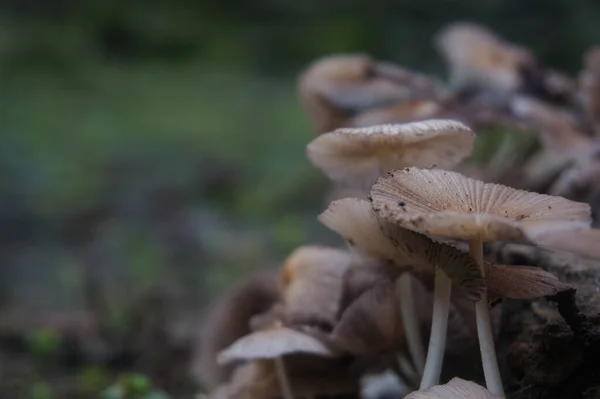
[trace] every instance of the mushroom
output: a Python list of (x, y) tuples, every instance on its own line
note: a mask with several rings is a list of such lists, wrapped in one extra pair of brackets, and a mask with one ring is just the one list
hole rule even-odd
[(280, 298), (277, 283), (278, 269), (266, 269), (252, 273), (244, 278), (239, 284), (218, 298), (209, 307), (202, 321), (198, 342), (196, 344), (196, 358), (193, 367), (194, 373), (202, 378), (203, 382), (209, 385), (213, 385), (224, 382), (231, 376), (232, 366), (221, 366), (216, 363), (216, 354), (230, 345), (238, 339), (251, 332), (249, 322), (255, 316), (261, 314), (271, 308)]
[(513, 102), (514, 112), (529, 119), (540, 128), (542, 149), (528, 161), (524, 168), (525, 177), (524, 187), (538, 189), (546, 189), (550, 194), (568, 197), (572, 199), (584, 199), (582, 194), (586, 194), (591, 183), (600, 176), (600, 144), (581, 131), (572, 116), (532, 99), (520, 97)]
[(524, 84), (523, 70), (530, 67), (534, 62), (532, 54), (524, 48), (507, 43), (484, 27), (469, 22), (456, 22), (442, 29), (436, 36), (434, 40), (435, 46), (445, 59), (450, 68), (450, 80), (452, 85), (459, 90), (487, 90), (496, 95), (506, 96), (522, 88)]
[(429, 120), (404, 124), (384, 125), (361, 128), (342, 128), (315, 138), (307, 147), (307, 154), (312, 163), (332, 180), (339, 183), (363, 188), (372, 186), (378, 176), (390, 170), (407, 166), (429, 167), (436, 165), (440, 167), (451, 168), (473, 152), (475, 141), (475, 134), (466, 126), (459, 122), (448, 120)]
[[(381, 219), (374, 213), (369, 202), (357, 199), (348, 198), (332, 202), (326, 211), (319, 215), (318, 220), (326, 226), (339, 234), (360, 253), (390, 262), (406, 270), (430, 269), (439, 268), (440, 272), (436, 274), (436, 282), (438, 286), (445, 287), (445, 291), (434, 297), (434, 308), (432, 329), (427, 361), (423, 361), (423, 353), (418, 324), (411, 289), (410, 276), (405, 273), (399, 277), (401, 310), (402, 320), (405, 327), (409, 351), (419, 370), (427, 363), (435, 366), (429, 371), (426, 366), (423, 378), (439, 378), (442, 356), (444, 351), (449, 307), (449, 284), (444, 284), (445, 280), (454, 281), (466, 291), (467, 295), (475, 300), (480, 298), (482, 283), (480, 269), (469, 256), (450, 246), (436, 243), (424, 236), (396, 226)], [(438, 279), (444, 282), (438, 283)]]
[(502, 397), (493, 394), (478, 384), (455, 377), (446, 384), (442, 385), (438, 385), (424, 390), (414, 392), (406, 396), (405, 399), (501, 399)]
[(306, 245), (298, 248), (291, 253), (286, 260), (280, 274), (279, 280), (286, 323), (294, 325), (312, 325), (330, 329), (336, 324), (340, 310), (343, 292), (344, 276), (354, 259), (352, 253), (346, 250), (314, 245)]
[(528, 234), (529, 239), (536, 244), (540, 246), (548, 249), (569, 252), (585, 257), (597, 260), (600, 260), (600, 230), (596, 229), (588, 229), (586, 225), (578, 225), (576, 224), (560, 230), (555, 230), (541, 231), (537, 230)]
[[(480, 266), (482, 273), (485, 273), (483, 258), (483, 242), (497, 240), (528, 241), (527, 235), (537, 231), (559, 229), (563, 223), (579, 222), (589, 226), (591, 221), (589, 204), (575, 202), (559, 197), (544, 195), (470, 179), (458, 173), (431, 169), (406, 168), (394, 171), (379, 179), (371, 191), (373, 208), (380, 218), (408, 229), (425, 234), (457, 239), (469, 240), (470, 253)], [(475, 303), (479, 339), (486, 384), (493, 394), (503, 395), (503, 388), (499, 373), (490, 326), (488, 306), (484, 292), (483, 298)], [(444, 292), (449, 289), (449, 284), (442, 281)]]
[(532, 53), (524, 47), (507, 42), (483, 26), (468, 22), (455, 22), (442, 29), (434, 39), (435, 45), (450, 67), (450, 74), (451, 84), (462, 93), (481, 92), (500, 104), (504, 104), (511, 95), (519, 91), (524, 91), (548, 100), (562, 102), (571, 100), (575, 90), (575, 82), (567, 76), (556, 71), (540, 67)]
[(359, 112), (403, 101), (410, 96), (410, 90), (400, 78), (406, 75), (404, 71), (388, 63), (377, 62), (365, 54), (340, 54), (321, 58), (313, 62), (299, 78), (298, 85), (301, 101), (310, 114), (316, 129), (320, 133), (345, 125), (347, 121)]
[(272, 359), (274, 363), (280, 385), (282, 396), (286, 399), (292, 399), (293, 395), (288, 376), (285, 369), (284, 356), (297, 353), (307, 354), (324, 357), (334, 356), (330, 349), (317, 339), (307, 334), (284, 327), (280, 324), (277, 324), (268, 329), (252, 333), (238, 340), (225, 350), (219, 353), (217, 360), (219, 364), (225, 364), (240, 361), (244, 361), (262, 359)]

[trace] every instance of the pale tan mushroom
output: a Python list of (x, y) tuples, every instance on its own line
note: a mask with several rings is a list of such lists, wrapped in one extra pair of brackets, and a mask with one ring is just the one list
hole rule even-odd
[(311, 63), (298, 80), (298, 88), (302, 102), (310, 114), (316, 129), (320, 133), (325, 132), (346, 125), (347, 121), (360, 112), (400, 102), (410, 97), (410, 89), (402, 79), (406, 75), (404, 71), (388, 63), (377, 62), (365, 54), (339, 54), (321, 58)]
[(298, 248), (291, 253), (285, 261), (279, 277), (283, 305), (287, 324), (311, 324), (332, 328), (338, 320), (343, 292), (344, 276), (354, 259), (352, 253), (346, 250), (322, 246), (306, 245)]
[(501, 399), (504, 397), (495, 395), (483, 387), (473, 382), (464, 380), (456, 377), (444, 385), (438, 385), (427, 389), (414, 392), (405, 397), (405, 399)]
[(280, 300), (280, 296), (277, 283), (278, 269), (267, 269), (252, 273), (242, 279), (242, 281), (214, 301), (209, 307), (202, 321), (198, 342), (196, 344), (196, 357), (192, 368), (194, 373), (206, 384), (210, 386), (225, 382), (230, 376), (233, 370), (233, 366), (221, 366), (216, 363), (217, 353), (224, 349), (240, 338), (251, 332), (249, 324), (253, 317), (267, 311)]
[(284, 356), (299, 353), (325, 357), (333, 356), (332, 351), (319, 340), (307, 334), (277, 324), (269, 329), (255, 332), (241, 338), (219, 354), (216, 360), (221, 364), (233, 363), (237, 361), (245, 361), (261, 359), (273, 359), (282, 394), (285, 399), (293, 399), (293, 394), (288, 375), (285, 368)]
[[(332, 202), (327, 210), (318, 217), (319, 221), (342, 236), (350, 245), (365, 255), (390, 262), (404, 269), (430, 269), (439, 268), (444, 271), (437, 274), (437, 278), (449, 278), (454, 281), (473, 299), (479, 298), (481, 285), (481, 272), (469, 256), (452, 247), (434, 242), (422, 235), (395, 226), (380, 219), (373, 211), (369, 202), (357, 199), (349, 198)], [(406, 331), (408, 348), (419, 370), (422, 371), (426, 362), (424, 358), (409, 275), (405, 273), (399, 277), (401, 301), (401, 315)], [(448, 295), (434, 298), (434, 310), (432, 332), (427, 359), (434, 358), (433, 363), (439, 368), (434, 371), (439, 376), (444, 349), (449, 307), (449, 289), (447, 289)]]
[(586, 225), (581, 225), (575, 224), (560, 230), (534, 231), (529, 234), (529, 239), (539, 246), (553, 250), (569, 252), (585, 257), (598, 260), (600, 257), (600, 230), (596, 229), (588, 229)]
[[(483, 242), (495, 240), (528, 241), (528, 235), (539, 231), (560, 229), (562, 224), (577, 222), (587, 225), (591, 223), (590, 208), (588, 204), (573, 202), (560, 197), (549, 196), (470, 179), (458, 173), (431, 169), (406, 168), (392, 172), (378, 180), (371, 191), (373, 208), (382, 219), (421, 233), (449, 238), (469, 240), (471, 256), (477, 261), (484, 273)], [(498, 369), (489, 319), (489, 309), (485, 299), (475, 303), (481, 352), (487, 386), (493, 393), (503, 395), (503, 388)]]
[(482, 26), (466, 22), (457, 22), (449, 25), (441, 30), (434, 39), (435, 45), (445, 59), (450, 68), (450, 77), (452, 85), (459, 89), (489, 90), (504, 96), (513, 93), (522, 88), (524, 84), (523, 69), (529, 67), (534, 63), (533, 55), (526, 49), (506, 42)]
[(448, 120), (429, 120), (404, 124), (374, 126), (365, 128), (342, 128), (315, 138), (307, 147), (307, 154), (312, 163), (316, 166), (333, 181), (351, 186), (370, 187), (378, 176), (390, 170), (408, 166), (430, 167), (435, 165), (450, 169), (472, 153), (475, 143), (475, 134), (466, 126), (459, 122)]

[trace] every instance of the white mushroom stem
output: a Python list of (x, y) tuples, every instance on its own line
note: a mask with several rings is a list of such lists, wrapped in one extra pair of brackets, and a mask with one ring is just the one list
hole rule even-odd
[(412, 281), (410, 273), (406, 272), (401, 274), (399, 278), (400, 298), (400, 308), (403, 325), (405, 330), (408, 349), (412, 359), (418, 375), (421, 376), (425, 366), (425, 358), (424, 347), (421, 338), (420, 328), (412, 291)]
[(446, 342), (446, 337), (452, 284), (450, 278), (440, 269), (436, 269), (433, 310), (430, 339), (429, 344), (426, 362), (420, 386), (420, 389), (426, 389), (438, 384), (440, 378)]
[[(475, 303), (476, 321), (480, 348), (483, 368), (487, 388), (493, 395), (505, 396), (497, 361), (491, 324), (487, 297), (487, 293), (485, 290), (482, 299)], [(470, 240), (469, 244), (470, 254), (476, 261), (480, 267), (483, 276), (485, 277), (485, 271), (483, 257), (483, 244), (482, 239), (478, 238)]]
[(278, 357), (274, 359), (276, 372), (281, 392), (283, 399), (294, 399), (290, 383), (283, 358), (284, 357)]

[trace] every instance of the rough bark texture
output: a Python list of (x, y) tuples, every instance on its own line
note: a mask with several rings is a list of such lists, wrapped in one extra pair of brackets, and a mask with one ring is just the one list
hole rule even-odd
[(488, 255), (498, 263), (518, 265), (537, 265), (553, 273), (561, 280), (572, 285), (574, 289), (554, 296), (534, 301), (505, 301), (502, 305), (502, 321), (498, 344), (499, 356), (508, 399), (553, 399), (600, 398), (600, 262), (588, 260), (569, 254), (553, 252), (525, 245), (513, 244), (498, 244), (487, 247)]

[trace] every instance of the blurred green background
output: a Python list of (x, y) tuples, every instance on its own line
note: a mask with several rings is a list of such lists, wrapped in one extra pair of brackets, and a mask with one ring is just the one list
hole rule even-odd
[[(509, 40), (530, 46), (543, 63), (575, 75), (580, 67), (582, 52), (600, 38), (600, 2), (564, 0), (354, 1), (167, 1), (1, 0), (0, 5), (0, 310), (4, 325), (33, 331), (44, 316), (95, 310), (87, 292), (97, 290), (111, 328), (119, 329), (132, 305), (158, 286), (179, 318), (197, 320), (208, 301), (247, 271), (277, 264), (298, 244), (336, 240), (317, 224), (315, 217), (326, 205), (327, 181), (305, 160), (304, 147), (314, 134), (297, 98), (294, 80), (310, 61), (325, 54), (344, 52), (362, 52), (444, 78), (445, 69), (430, 40), (442, 25), (457, 20), (471, 20), (485, 24)], [(37, 366), (22, 378), (42, 381), (28, 397), (42, 398), (59, 397), (56, 384)], [(91, 391), (106, 384), (110, 377), (84, 369)]]

